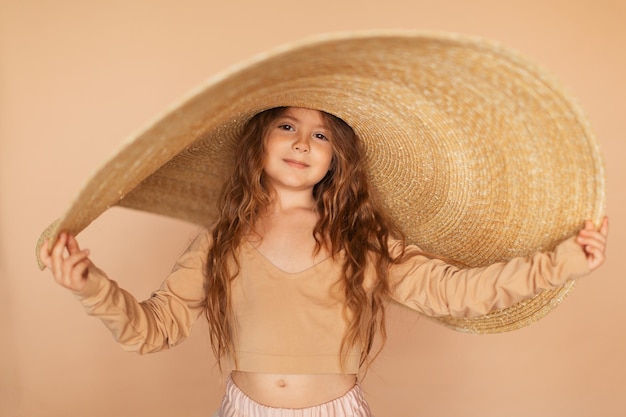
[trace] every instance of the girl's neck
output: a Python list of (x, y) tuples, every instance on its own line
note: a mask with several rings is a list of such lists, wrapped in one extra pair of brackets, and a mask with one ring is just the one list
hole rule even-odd
[(266, 212), (268, 216), (283, 214), (289, 212), (304, 210), (314, 211), (316, 208), (316, 204), (311, 191), (292, 191), (290, 192), (276, 192), (272, 201), (268, 207)]
[(283, 233), (290, 234), (296, 229), (308, 235), (312, 236), (313, 229), (318, 219), (317, 206), (315, 201), (310, 193), (275, 193), (271, 203), (265, 209), (256, 220), (253, 228), (259, 237), (267, 235), (274, 235)]

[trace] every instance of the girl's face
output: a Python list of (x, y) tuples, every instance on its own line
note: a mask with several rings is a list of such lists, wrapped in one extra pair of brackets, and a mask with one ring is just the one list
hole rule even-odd
[(271, 123), (264, 139), (264, 158), (263, 167), (267, 180), (277, 191), (284, 190), (311, 190), (327, 173), (331, 166), (333, 155), (331, 131), (320, 112), (316, 110), (290, 107), (286, 109), (282, 115)]

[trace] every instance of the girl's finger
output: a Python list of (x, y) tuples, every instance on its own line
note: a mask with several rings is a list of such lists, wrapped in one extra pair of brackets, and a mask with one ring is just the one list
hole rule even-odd
[(73, 235), (68, 235), (67, 246), (68, 252), (71, 254), (76, 253), (81, 250), (80, 249), (78, 243), (76, 239)]
[(48, 239), (45, 239), (42, 244), (39, 251), (39, 257), (41, 261), (46, 268), (51, 269), (51, 267), (50, 254), (48, 248), (49, 243)]
[(590, 269), (594, 269), (604, 262), (604, 255), (603, 251), (599, 250), (598, 248), (590, 247), (585, 247), (586, 251), (588, 255)]
[(57, 241), (54, 245), (52, 249), (51, 254), (52, 271), (54, 276), (57, 281), (62, 278), (63, 268), (63, 255), (67, 238), (65, 234), (61, 233)]
[(604, 250), (605, 246), (604, 242), (599, 241), (595, 239), (582, 236), (578, 235), (576, 239), (576, 241), (584, 250), (586, 247), (590, 247), (596, 248), (602, 250)]
[(75, 264), (71, 272), (69, 288), (74, 291), (79, 291), (83, 289), (86, 284), (87, 273), (89, 269), (90, 263), (89, 259), (86, 257)]
[(88, 271), (90, 264), (88, 260), (84, 260), (84, 261), (80, 263), (76, 266), (75, 271), (74, 271), (79, 282), (81, 284), (80, 287), (76, 287), (75, 289), (78, 290), (82, 289), (86, 280)]
[(590, 220), (585, 221), (584, 228), (579, 231), (578, 236), (580, 238), (584, 237), (594, 239), (605, 244), (608, 231), (608, 218), (604, 217), (601, 224), (600, 228), (598, 229), (595, 228)]
[(586, 233), (597, 233), (605, 237), (608, 235), (608, 216), (603, 217), (603, 218), (599, 228), (596, 228), (591, 220), (586, 220), (583, 228), (579, 232)]
[(79, 251), (69, 256), (64, 260), (63, 265), (63, 276), (70, 279), (74, 278), (74, 271), (80, 263), (84, 261), (88, 258), (89, 253), (88, 249), (83, 251)]
[(595, 241), (606, 243), (606, 236), (602, 234), (598, 231), (592, 231), (584, 229), (579, 232), (578, 237), (583, 238), (597, 240)]
[(600, 229), (600, 232), (605, 238), (608, 234), (608, 229), (609, 225), (608, 222), (608, 218), (609, 217), (605, 216), (602, 221)]

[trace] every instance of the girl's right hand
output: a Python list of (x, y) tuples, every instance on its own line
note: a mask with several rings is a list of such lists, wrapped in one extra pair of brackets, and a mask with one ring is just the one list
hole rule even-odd
[(75, 292), (81, 291), (86, 285), (89, 268), (92, 264), (88, 257), (89, 253), (88, 249), (81, 250), (75, 237), (63, 231), (54, 246), (49, 250), (49, 240), (44, 241), (40, 250), (40, 258), (42, 262), (52, 273), (56, 282), (62, 286)]

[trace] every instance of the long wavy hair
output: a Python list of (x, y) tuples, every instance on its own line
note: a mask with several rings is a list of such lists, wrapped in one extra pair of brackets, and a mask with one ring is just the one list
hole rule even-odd
[[(343, 267), (343, 285), (345, 296), (345, 307), (348, 311), (349, 323), (341, 345), (340, 357), (342, 366), (351, 350), (356, 347), (361, 349), (361, 365), (367, 366), (380, 350), (371, 355), (374, 338), (378, 333), (386, 341), (384, 304), (389, 292), (387, 273), (388, 266), (397, 260), (389, 255), (388, 240), (390, 236), (401, 237), (400, 231), (371, 198), (368, 179), (365, 170), (361, 143), (352, 128), (342, 120), (330, 114), (322, 112), (323, 117), (331, 132), (333, 158), (329, 172), (313, 189), (318, 216), (313, 232), (316, 253), (323, 247), (333, 256), (344, 250), (346, 262)], [(255, 221), (262, 216), (272, 200), (273, 192), (263, 173), (264, 139), (272, 122), (281, 116), (287, 108), (274, 108), (257, 114), (245, 125), (237, 151), (237, 162), (232, 176), (224, 185), (220, 200), (220, 216), (212, 231), (213, 243), (209, 250), (206, 267), (207, 285), (207, 304), (206, 315), (209, 322), (211, 345), (221, 369), (222, 360), (229, 356), (236, 362), (233, 343), (234, 333), (233, 310), (230, 284), (239, 271), (235, 253), (245, 234), (255, 230)], [(364, 286), (365, 268), (375, 258), (376, 278), (372, 285)]]

